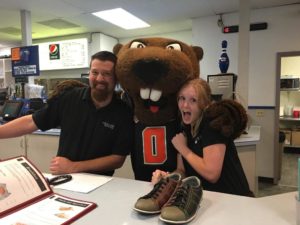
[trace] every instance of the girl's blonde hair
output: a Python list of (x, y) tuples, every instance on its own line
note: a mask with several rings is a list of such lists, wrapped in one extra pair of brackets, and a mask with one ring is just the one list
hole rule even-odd
[(183, 85), (178, 93), (178, 95), (180, 94), (181, 90), (189, 86), (192, 86), (197, 94), (198, 104), (199, 109), (202, 111), (201, 115), (197, 120), (192, 126), (191, 128), (191, 132), (193, 137), (197, 134), (199, 126), (201, 122), (203, 115), (204, 110), (210, 105), (211, 101), (211, 90), (209, 84), (204, 80), (200, 78), (196, 78), (188, 81)]

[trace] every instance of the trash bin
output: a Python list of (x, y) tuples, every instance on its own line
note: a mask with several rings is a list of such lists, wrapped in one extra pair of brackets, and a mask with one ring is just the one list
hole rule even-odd
[(286, 137), (286, 136), (284, 132), (280, 131), (279, 134), (279, 143), (283, 143), (285, 141)]

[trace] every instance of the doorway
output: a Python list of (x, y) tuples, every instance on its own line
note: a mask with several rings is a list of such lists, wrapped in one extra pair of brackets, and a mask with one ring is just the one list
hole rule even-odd
[(274, 182), (282, 186), (297, 187), (298, 167), (298, 157), (300, 157), (300, 118), (293, 115), (294, 111), (300, 110), (300, 90), (298, 85), (284, 86), (283, 80), (291, 81), (300, 79), (300, 51), (295, 51), (291, 52), (283, 52), (277, 53), (276, 70), (276, 102), (275, 127), (275, 131), (279, 130), (285, 133), (285, 139), (283, 143), (279, 143), (279, 132), (275, 132), (275, 156), (274, 171), (275, 177)]

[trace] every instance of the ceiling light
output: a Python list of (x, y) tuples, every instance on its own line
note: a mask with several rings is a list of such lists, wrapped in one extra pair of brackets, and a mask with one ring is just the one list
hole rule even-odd
[(92, 14), (100, 18), (109, 22), (125, 29), (133, 29), (140, 28), (149, 27), (150, 25), (133, 15), (121, 8), (117, 8), (115, 9), (101, 11), (93, 13)]

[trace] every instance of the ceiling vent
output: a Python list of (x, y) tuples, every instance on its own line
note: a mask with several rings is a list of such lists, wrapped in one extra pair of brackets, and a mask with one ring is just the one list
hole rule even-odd
[(50, 20), (38, 22), (40, 24), (51, 27), (57, 29), (66, 29), (80, 27), (79, 25), (72, 23), (69, 22), (61, 19), (52, 19), (54, 20)]
[(21, 29), (13, 27), (3, 27), (5, 28), (0, 28), (0, 32), (3, 33), (4, 33), (16, 36), (19, 35), (21, 35)]

